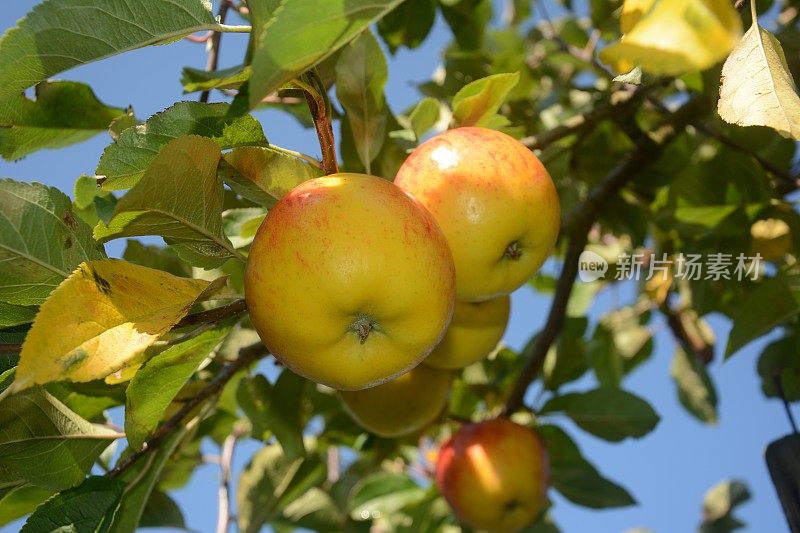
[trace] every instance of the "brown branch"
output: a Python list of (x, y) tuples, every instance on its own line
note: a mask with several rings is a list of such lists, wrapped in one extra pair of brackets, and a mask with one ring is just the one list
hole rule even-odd
[(107, 474), (113, 477), (118, 476), (142, 457), (159, 447), (172, 431), (181, 426), (188, 417), (203, 403), (220, 393), (222, 389), (234, 375), (251, 364), (268, 355), (266, 347), (259, 342), (240, 349), (237, 359), (225, 365), (215, 377), (202, 389), (183, 404), (180, 409), (157, 429), (144, 443), (142, 449), (135, 452), (121, 459), (114, 468)]
[(186, 316), (176, 324), (175, 328), (201, 324), (218, 322), (226, 318), (234, 316), (244, 312), (247, 308), (245, 300), (241, 299), (229, 304), (192, 314)]
[(338, 169), (336, 154), (335, 141), (326, 90), (321, 81), (314, 71), (307, 71), (299, 80), (295, 80), (295, 84), (303, 90), (315, 127), (321, 149), (322, 159), (322, 168), (326, 175), (337, 173)]
[[(214, 32), (209, 41), (211, 41), (206, 64), (206, 71), (214, 71), (218, 69), (219, 52), (220, 51), (222, 32)], [(221, 0), (220, 6), (218, 12), (219, 23), (224, 25), (228, 10), (231, 6), (230, 0)], [(199, 101), (204, 103), (208, 102), (210, 94), (210, 90), (205, 90), (200, 94)]]
[(667, 121), (650, 133), (644, 133), (635, 140), (635, 148), (590, 191), (584, 202), (576, 207), (566, 218), (568, 222), (562, 229), (562, 233), (569, 241), (563, 265), (546, 323), (534, 342), (521, 355), (527, 360), (507, 401), (503, 416), (509, 416), (522, 407), (526, 391), (540, 372), (548, 351), (562, 330), (565, 320), (567, 307), (578, 270), (579, 257), (587, 243), (588, 233), (602, 209), (626, 184), (635, 178), (644, 170), (655, 163), (665, 148), (698, 114), (707, 112), (707, 102), (694, 98), (669, 117)]
[(712, 362), (714, 355), (714, 346), (708, 343), (699, 335), (695, 332), (689, 331), (684, 323), (686, 311), (678, 311), (674, 310), (664, 303), (659, 309), (666, 318), (668, 326), (677, 342), (688, 352), (704, 365), (708, 365)]
[(655, 84), (640, 87), (632, 91), (628, 90), (621, 90), (612, 92), (605, 101), (595, 106), (591, 111), (568, 118), (561, 125), (537, 135), (525, 137), (520, 141), (533, 150), (542, 149), (564, 138), (590, 129), (608, 118), (620, 119), (636, 108), (643, 98), (661, 85)]
[(0, 346), (0, 353), (15, 353), (21, 350), (21, 343), (2, 343)]

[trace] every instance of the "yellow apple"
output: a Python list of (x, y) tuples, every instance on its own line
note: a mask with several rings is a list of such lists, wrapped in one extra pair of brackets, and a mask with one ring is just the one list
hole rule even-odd
[(441, 448), (436, 466), (436, 484), (458, 519), (474, 529), (496, 532), (514, 532), (533, 522), (547, 506), (548, 464), (547, 454), (538, 436), (531, 430), (505, 419), (496, 419), (464, 426)]
[(450, 320), (454, 303), (454, 263), (445, 238), (431, 215), (412, 198), (390, 182), (376, 177), (356, 174), (337, 174), (307, 181), (290, 191), (272, 208), (258, 230), (249, 252), (244, 281), (245, 297), (253, 325), (270, 352), (291, 370), (313, 381), (341, 390), (364, 389), (387, 381), (415, 367), (441, 339)]
[(339, 394), (347, 410), (360, 426), (377, 435), (392, 438), (417, 432), (435, 420), (445, 407), (454, 376), (453, 372), (419, 365), (405, 374), (391, 381), (372, 388), (355, 391), (340, 391)]
[(433, 214), (448, 239), (455, 260), (458, 300), (477, 301), (508, 294), (526, 282), (540, 267), (550, 253), (556, 240), (560, 223), (560, 207), (557, 192), (549, 174), (535, 155), (521, 143), (504, 133), (480, 127), (465, 127), (446, 131), (417, 147), (401, 167), (394, 183), (413, 194)]
[(424, 365), (447, 369), (460, 369), (479, 361), (494, 350), (505, 332), (510, 313), (510, 298), (508, 295), (480, 302), (468, 302), (456, 301), (452, 320), (443, 339), (423, 362)]

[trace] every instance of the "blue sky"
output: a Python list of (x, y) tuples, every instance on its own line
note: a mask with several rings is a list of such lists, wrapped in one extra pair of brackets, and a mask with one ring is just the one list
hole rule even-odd
[[(786, 526), (763, 459), (765, 445), (790, 431), (779, 402), (764, 399), (754, 370), (759, 352), (767, 341), (755, 342), (724, 364), (720, 362), (730, 323), (720, 316), (709, 317), (719, 342), (715, 362), (709, 367), (720, 395), (720, 423), (714, 427), (703, 426), (680, 407), (668, 369), (676, 346), (662, 318), (653, 321), (656, 346), (652, 359), (635, 371), (625, 383), (627, 389), (647, 399), (662, 417), (655, 431), (642, 439), (612, 445), (586, 434), (566, 420), (559, 420), (576, 439), (585, 454), (603, 473), (626, 486), (639, 501), (639, 506), (598, 512), (573, 506), (551, 490), (556, 520), (564, 532), (621, 532), (634, 527), (646, 527), (658, 532), (693, 531), (699, 522), (703, 492), (726, 477), (746, 480), (754, 496), (737, 514), (748, 524), (747, 532), (785, 532)], [(180, 70), (182, 66), (205, 67), (204, 46), (184, 41), (166, 46), (152, 47), (74, 69), (59, 77), (89, 83), (104, 103), (120, 106), (133, 105), (137, 117), (144, 119), (179, 100), (197, 97), (181, 95)], [(91, 174), (109, 138), (105, 133), (85, 143), (62, 150), (39, 152), (17, 163), (0, 162), (0, 177), (43, 182), (71, 193), (73, 181), (82, 173)], [(402, 110), (419, 99), (414, 83), (428, 79), (440, 60), (441, 50), (451, 37), (440, 19), (423, 47), (411, 52), (403, 50), (390, 60), (387, 98), (394, 111)], [(173, 494), (184, 511), (188, 526), (195, 531), (214, 531), (217, 503), (217, 469), (213, 465), (199, 468), (189, 485)], [(550, 302), (526, 287), (514, 293), (511, 322), (505, 340), (513, 348), (520, 348), (543, 323)], [(319, 156), (319, 149), (313, 131), (301, 128), (294, 119), (277, 111), (257, 112), (267, 136), (275, 144)], [(635, 300), (635, 288), (627, 284), (601, 293), (590, 311), (590, 319)], [(247, 36), (225, 34), (219, 66), (224, 67), (240, 63)], [(36, 2), (32, 0), (6, 1), (0, 14), (0, 31), (13, 26)], [(237, 447), (235, 471), (239, 470), (260, 443), (250, 440)], [(568, 388), (585, 391), (595, 384), (586, 377)], [(111, 255), (121, 253), (121, 242), (108, 246)], [(0, 533), (17, 531), (19, 523), (0, 528)], [(217, 453), (212, 444), (205, 452)]]

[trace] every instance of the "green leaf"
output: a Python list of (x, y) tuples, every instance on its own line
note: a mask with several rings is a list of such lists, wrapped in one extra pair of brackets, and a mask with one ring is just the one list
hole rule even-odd
[(38, 308), (35, 306), (20, 306), (0, 301), (0, 328), (15, 326), (32, 322)]
[(165, 493), (155, 489), (150, 495), (142, 515), (138, 527), (143, 528), (154, 527), (184, 529), (186, 528), (182, 511), (176, 502)]
[(370, 31), (366, 30), (343, 50), (336, 65), (336, 91), (338, 100), (344, 108), (355, 142), (355, 146), (360, 160), (369, 175), (372, 163), (380, 150), (384, 141), (387, 117), (384, 90), (388, 76), (387, 63), (378, 43)]
[(57, 189), (37, 183), (25, 183), (0, 178), (0, 205), (4, 206), (0, 214), (0, 261), (4, 265), (0, 270), (0, 300), (17, 305), (39, 305), (82, 261), (105, 258), (103, 246), (92, 240), (91, 229), (75, 215), (70, 199)]
[(726, 360), (741, 348), (750, 342), (772, 330), (784, 322), (800, 313), (800, 289), (797, 279), (788, 279), (783, 276), (776, 276), (762, 282), (740, 302), (732, 316), (733, 324), (728, 340), (725, 355)]
[(181, 80), (184, 90), (184, 94), (200, 91), (215, 89), (238, 89), (245, 81), (249, 80), (252, 71), (251, 66), (239, 65), (234, 67), (213, 71), (204, 70), (187, 67), (184, 68)]
[(678, 346), (671, 367), (671, 374), (677, 387), (678, 397), (682, 405), (694, 416), (699, 420), (707, 424), (717, 424), (717, 394), (713, 383), (704, 365), (694, 356), (689, 354), (682, 348)]
[(411, 49), (418, 47), (426, 38), (433, 26), (436, 14), (436, 4), (434, 0), (406, 0), (395, 8), (379, 21), (377, 26), (379, 33), (393, 55), (401, 45)]
[(226, 149), (249, 145), (267, 145), (261, 124), (251, 115), (237, 116), (233, 114), (230, 105), (223, 103), (208, 104), (195, 102), (180, 102), (149, 118), (144, 124), (124, 130), (117, 141), (108, 146), (102, 155), (95, 173), (102, 178), (102, 187), (107, 190), (127, 189), (133, 186), (139, 181), (162, 148), (175, 138), (186, 135), (197, 135), (214, 139), (221, 149)]
[(256, 43), (252, 65), (253, 71), (249, 86), (249, 100), (251, 108), (255, 108), (263, 99), (300, 74), (332, 54), (377, 20), (400, 4), (402, 0), (340, 0), (325, 2), (314, 0), (294, 0), (290, 2), (281, 2), (277, 0), (251, 0), (250, 5), (253, 20)]
[(407, 505), (422, 501), (426, 494), (424, 489), (418, 485), (409, 477), (404, 475), (379, 472), (362, 479), (353, 489), (348, 506), (351, 518), (355, 520), (365, 520), (393, 514)]
[(237, 493), (237, 516), (239, 530), (245, 533), (258, 533), (264, 524), (280, 517), (283, 510), (290, 504), (313, 487), (316, 487), (325, 480), (325, 468), (318, 456), (313, 455), (293, 460), (286, 458), (281, 447), (276, 444), (266, 446), (255, 454), (240, 476)]
[(237, 394), (239, 405), (252, 422), (254, 438), (267, 439), (270, 432), (274, 434), (280, 444), (287, 459), (292, 460), (303, 456), (305, 452), (303, 441), (303, 426), (301, 418), (301, 406), (306, 380), (289, 371), (283, 370), (273, 387), (262, 374), (241, 380)]
[(125, 486), (121, 506), (115, 515), (110, 531), (114, 533), (135, 533), (144, 513), (156, 485), (164, 469), (173, 455), (196, 429), (198, 424), (204, 413), (208, 411), (208, 404), (197, 417), (173, 430), (165, 440), (161, 442), (158, 448), (125, 470), (118, 478), (125, 482)]
[(635, 505), (636, 501), (625, 488), (603, 477), (592, 464), (583, 457), (579, 449), (572, 439), (558, 426), (548, 425), (537, 427), (537, 431), (544, 441), (550, 461), (550, 475), (553, 486), (565, 497), (574, 503), (587, 507), (597, 509)]
[(92, 228), (101, 220), (107, 223), (110, 219), (113, 213), (117, 200), (111, 193), (100, 188), (98, 181), (94, 176), (81, 175), (76, 180), (74, 186), (74, 194), (73, 207), (78, 216)]
[(65, 81), (43, 82), (36, 86), (36, 99), (32, 100), (21, 94), (0, 101), (0, 155), (7, 160), (16, 160), (44, 148), (59, 148), (84, 141), (99, 133), (106, 131), (112, 122), (126, 113), (124, 109), (108, 107), (97, 99), (90, 87), (82, 83)]
[(17, 95), (25, 89), (58, 73), (79, 65), (145, 46), (174, 39), (199, 31), (213, 29), (218, 26), (210, 10), (210, 5), (202, 0), (171, 0), (167, 2), (154, 2), (150, 0), (46, 0), (35, 7), (15, 27), (7, 31), (0, 40), (0, 100)]
[(191, 277), (192, 272), (190, 267), (186, 263), (182, 262), (175, 252), (169, 248), (152, 245), (146, 245), (137, 240), (131, 239), (126, 240), (126, 247), (122, 257), (128, 261), (139, 265), (165, 271), (181, 277)]
[[(183, 258), (200, 266), (216, 266), (229, 257), (240, 257), (222, 231), (223, 184), (217, 173), (217, 165), (220, 158), (219, 144), (210, 139), (197, 136), (185, 136), (172, 140), (160, 152), (138, 184), (120, 199), (114, 212), (114, 216), (108, 225), (101, 223), (94, 229), (95, 238), (102, 241), (127, 236), (150, 235), (162, 235), (168, 243), (181, 245), (175, 249)], [(182, 255), (181, 251), (191, 253), (188, 257)]]
[(283, 525), (294, 530), (298, 528), (315, 531), (340, 531), (346, 519), (329, 495), (324, 490), (314, 487), (286, 506), (282, 513), (282, 518), (273, 521), (273, 525)]
[(139, 369), (131, 380), (126, 392), (125, 432), (130, 447), (139, 450), (149, 435), (156, 427), (170, 404), (200, 364), (222, 341), (230, 330), (230, 325), (216, 327), (168, 348), (150, 359)]
[[(4, 470), (17, 479), (38, 486), (57, 490), (75, 485), (82, 480), (100, 454), (118, 435), (107, 428), (90, 423), (79, 416), (50, 394), (39, 388), (34, 388), (9, 396), (0, 403), (0, 471)], [(10, 370), (0, 375), (0, 391), (5, 389), (12, 383), (14, 371)]]
[(18, 519), (33, 512), (37, 506), (53, 494), (53, 490), (49, 489), (45, 489), (30, 485), (22, 485), (4, 493), (4, 489), (0, 487), (0, 527), (10, 522)]
[(584, 317), (568, 317), (565, 322), (563, 331), (556, 345), (552, 347), (546, 356), (542, 371), (545, 386), (551, 390), (556, 390), (562, 385), (580, 378), (588, 368), (585, 343), (583, 336), (589, 321)]
[(120, 505), (124, 484), (117, 479), (105, 476), (91, 476), (76, 487), (63, 491), (43, 503), (27, 520), (20, 533), (43, 533), (47, 532), (58, 533), (70, 532), (79, 533), (103, 533), (112, 531), (111, 524), (114, 514)]
[(417, 140), (418, 140), (438, 122), (440, 117), (440, 106), (439, 101), (431, 97), (426, 97), (421, 100), (414, 108), (408, 116), (407, 119), (409, 127), (413, 132)]
[(563, 411), (580, 427), (586, 431), (606, 440), (616, 442), (629, 437), (640, 438), (653, 430), (660, 418), (646, 401), (628, 392), (612, 387), (601, 387), (585, 393), (571, 393), (552, 398), (540, 409), (542, 414)]
[[(770, 398), (780, 398), (782, 394), (788, 401), (793, 402), (800, 400), (800, 360), (797, 356), (800, 351), (800, 337), (792, 335), (777, 340), (765, 347), (759, 358), (757, 367), (761, 380), (761, 387), (764, 395)], [(780, 383), (783, 391), (778, 391), (776, 380)]]
[(440, 0), (440, 6), (443, 17), (452, 31), (459, 48), (465, 51), (473, 51), (482, 48), (486, 30), (492, 18), (492, 0)]
[(485, 77), (470, 83), (457, 92), (452, 103), (454, 120), (457, 126), (488, 126), (491, 120), (497, 112), (509, 93), (519, 81), (519, 72), (497, 74)]
[(270, 207), (298, 184), (309, 179), (322, 176), (324, 172), (317, 166), (298, 154), (272, 146), (270, 147), (242, 147), (225, 154), (219, 170), (223, 180), (239, 195), (265, 207)]
[(727, 533), (740, 528), (744, 525), (731, 515), (736, 507), (749, 500), (751, 496), (748, 487), (744, 482), (736, 480), (726, 480), (714, 486), (706, 492), (703, 502), (703, 520), (699, 529), (699, 533)]

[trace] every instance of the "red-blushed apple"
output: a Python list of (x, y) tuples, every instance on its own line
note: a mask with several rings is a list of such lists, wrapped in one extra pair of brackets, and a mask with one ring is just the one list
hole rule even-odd
[(494, 350), (504, 334), (510, 316), (510, 298), (508, 295), (480, 302), (468, 302), (456, 301), (452, 320), (444, 337), (430, 355), (424, 359), (423, 364), (437, 368), (454, 369), (463, 368), (481, 360)]
[(463, 127), (444, 132), (417, 147), (402, 165), (394, 181), (397, 185), (413, 194), (435, 217), (448, 239), (455, 260), (458, 300), (479, 301), (508, 294), (526, 282), (541, 266), (552, 251), (560, 227), (560, 205), (556, 189), (548, 172), (530, 149), (504, 133), (480, 127)]
[(393, 380), (371, 388), (355, 391), (340, 391), (339, 395), (351, 416), (365, 429), (380, 436), (392, 438), (418, 432), (434, 421), (440, 414), (446, 405), (450, 388), (454, 378), (454, 372), (419, 365), (407, 373)]
[(450, 320), (454, 303), (454, 265), (446, 240), (434, 219), (418, 202), (390, 182), (370, 175), (337, 174), (305, 181), (289, 192), (269, 211), (250, 248), (244, 280), (245, 296), (252, 324), (271, 353), (291, 370), (313, 381), (341, 390), (359, 390), (391, 380), (417, 365), (441, 339)]
[(547, 454), (539, 437), (530, 429), (502, 418), (466, 425), (441, 447), (436, 466), (436, 482), (440, 491), (459, 520), (477, 530), (496, 532), (514, 532), (533, 522), (547, 506), (547, 492), (549, 470)]

